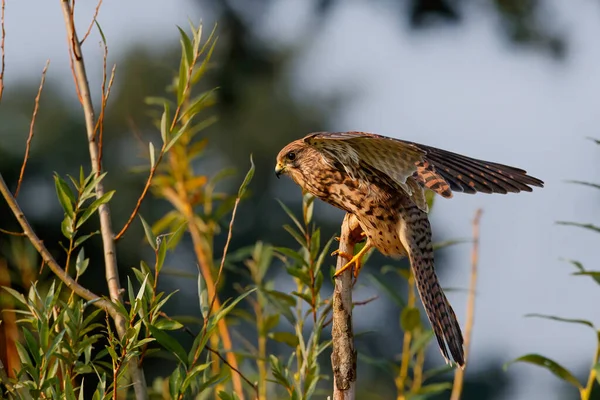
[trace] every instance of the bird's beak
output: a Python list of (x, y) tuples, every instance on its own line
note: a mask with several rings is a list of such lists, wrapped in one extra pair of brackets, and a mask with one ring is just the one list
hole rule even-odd
[(275, 168), (275, 173), (277, 177), (278, 179), (283, 172), (284, 172), (285, 168), (281, 163), (277, 163), (276, 167)]

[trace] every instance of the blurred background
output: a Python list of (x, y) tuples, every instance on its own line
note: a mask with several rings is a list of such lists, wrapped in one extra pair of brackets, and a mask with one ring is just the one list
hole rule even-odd
[[(575, 259), (594, 270), (598, 252), (595, 236), (580, 229), (555, 225), (557, 220), (592, 222), (598, 219), (598, 197), (592, 189), (570, 184), (567, 180), (599, 181), (600, 149), (586, 137), (600, 138), (600, 45), (600, 3), (586, 0), (351, 0), (131, 0), (124, 2), (105, 0), (98, 17), (109, 47), (109, 65), (118, 65), (105, 125), (107, 186), (118, 191), (112, 203), (114, 225), (122, 226), (143, 186), (146, 173), (131, 173), (132, 168), (146, 164), (147, 147), (137, 139), (157, 138), (143, 97), (163, 94), (175, 71), (179, 56), (177, 24), (187, 28), (187, 20), (202, 20), (208, 32), (216, 22), (219, 37), (208, 87), (218, 86), (218, 102), (213, 112), (220, 120), (205, 132), (210, 144), (201, 165), (209, 174), (229, 165), (238, 168), (238, 177), (232, 181), (232, 192), (247, 169), (252, 152), (257, 166), (250, 199), (241, 206), (232, 244), (234, 249), (262, 240), (277, 245), (292, 245), (281, 227), (287, 218), (274, 199), (278, 198), (298, 211), (301, 191), (289, 180), (276, 180), (273, 173), (275, 154), (288, 142), (316, 130), (362, 130), (400, 138), (522, 168), (546, 182), (546, 188), (521, 195), (457, 195), (451, 200), (437, 199), (431, 217), (436, 241), (469, 238), (475, 209), (483, 208), (480, 265), (472, 348), (464, 399), (577, 399), (575, 391), (542, 369), (519, 363), (504, 371), (501, 365), (525, 353), (539, 353), (561, 362), (583, 380), (594, 352), (595, 333), (580, 326), (523, 317), (528, 313), (542, 313), (598, 321), (598, 284), (586, 277), (568, 277), (575, 269), (562, 259)], [(7, 1), (5, 93), (0, 106), (0, 170), (13, 189), (18, 177), (40, 74), (47, 58), (51, 60), (37, 121), (31, 156), (19, 200), (39, 235), (58, 257), (62, 213), (54, 191), (52, 173), (77, 174), (79, 165), (89, 166), (82, 114), (77, 102), (67, 56), (65, 30), (58, 1)], [(357, 339), (358, 352), (377, 358), (400, 352), (401, 338), (397, 309), (383, 297), (355, 310), (355, 331), (369, 332)], [(465, 289), (468, 285), (470, 245), (462, 244), (437, 252), (437, 267), (444, 287)], [(118, 246), (122, 275), (149, 253), (138, 223)], [(180, 288), (172, 305), (181, 313), (197, 314), (195, 279), (172, 276), (164, 281), (166, 291)], [(102, 74), (102, 49), (98, 32), (94, 29), (84, 48), (93, 94), (99, 97)], [(366, 363), (359, 363), (359, 385), (393, 393), (393, 379)], [(316, 217), (330, 235), (338, 229), (343, 214), (319, 203)], [(190, 251), (184, 249), (170, 260), (174, 269), (195, 275), (197, 269)], [(96, 2), (77, 2), (78, 31), (84, 32), (92, 18)], [(19, 264), (16, 240), (1, 235), (0, 249), (9, 266)], [(149, 198), (141, 209), (146, 220), (154, 221), (168, 208), (164, 201)], [(459, 290), (448, 293), (460, 320), (464, 322), (466, 293)], [(355, 296), (358, 301), (377, 293), (367, 278), (360, 281)], [(17, 229), (4, 203), (0, 207), (0, 228)], [(97, 292), (103, 291), (102, 273), (89, 271), (88, 283), (98, 280)], [(101, 257), (99, 240), (86, 247), (86, 254)], [(444, 362), (433, 347), (428, 361), (431, 366)], [(279, 291), (292, 286), (284, 273), (278, 281)], [(391, 261), (372, 257), (372, 271)], [(154, 365), (148, 374), (161, 375), (160, 365)]]

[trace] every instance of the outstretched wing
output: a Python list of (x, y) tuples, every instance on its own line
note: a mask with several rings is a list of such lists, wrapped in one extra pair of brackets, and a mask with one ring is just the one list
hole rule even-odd
[(406, 185), (407, 178), (412, 177), (423, 186), (432, 190), (444, 197), (452, 197), (452, 192), (477, 193), (498, 193), (505, 194), (511, 192), (532, 191), (531, 186), (543, 187), (543, 181), (528, 175), (525, 170), (500, 164), (476, 159), (428, 146), (374, 134), (359, 132), (339, 132), (333, 133), (322, 132), (309, 135), (304, 139), (307, 143), (318, 148), (338, 160), (346, 168), (358, 169), (360, 160), (389, 176), (403, 188), (410, 195), (412, 190)]

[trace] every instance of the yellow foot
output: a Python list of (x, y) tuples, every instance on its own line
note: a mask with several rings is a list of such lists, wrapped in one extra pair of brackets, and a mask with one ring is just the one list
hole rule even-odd
[(355, 265), (354, 274), (355, 278), (357, 278), (359, 273), (362, 266), (360, 261), (366, 252), (369, 251), (372, 246), (368, 241), (363, 248), (357, 254), (352, 257), (349, 255), (338, 250), (331, 255), (336, 255), (341, 256), (345, 258), (350, 259), (350, 261), (334, 273), (335, 278), (348, 269), (353, 265)]

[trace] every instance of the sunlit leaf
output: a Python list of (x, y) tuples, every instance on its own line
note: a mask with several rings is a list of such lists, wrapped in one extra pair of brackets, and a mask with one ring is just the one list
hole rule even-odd
[(255, 171), (255, 167), (252, 155), (250, 155), (250, 162), (251, 166), (246, 175), (242, 183), (239, 188), (238, 193), (238, 198), (243, 198), (244, 195), (247, 189), (247, 187), (250, 183), (254, 175)]
[(73, 193), (67, 183), (56, 173), (54, 176), (55, 183), (55, 187), (59, 201), (62, 207), (65, 212), (69, 217), (73, 218), (74, 214), (74, 210), (73, 205), (75, 202), (75, 197)]
[(293, 348), (294, 348), (298, 345), (299, 341), (298, 337), (295, 335), (289, 332), (269, 332), (268, 337), (274, 340), (279, 342), (284, 343)]
[(139, 217), (143, 225), (144, 230), (146, 237), (147, 240), (150, 246), (155, 250), (157, 249), (156, 237), (152, 231), (151, 227), (150, 226), (140, 214)]
[(90, 206), (86, 209), (80, 218), (78, 219), (76, 227), (77, 228), (81, 227), (87, 220), (92, 215), (93, 215), (100, 206), (109, 202), (115, 193), (115, 191), (113, 190), (104, 194), (99, 198), (92, 202)]
[(208, 314), (210, 306), (208, 296), (208, 289), (205, 281), (201, 273), (199, 273), (197, 278), (198, 292), (200, 309), (202, 314), (203, 318), (208, 318)]
[(89, 259), (85, 257), (84, 247), (79, 252), (77, 256), (75, 265), (76, 269), (76, 274), (78, 277), (83, 275), (89, 265)]

